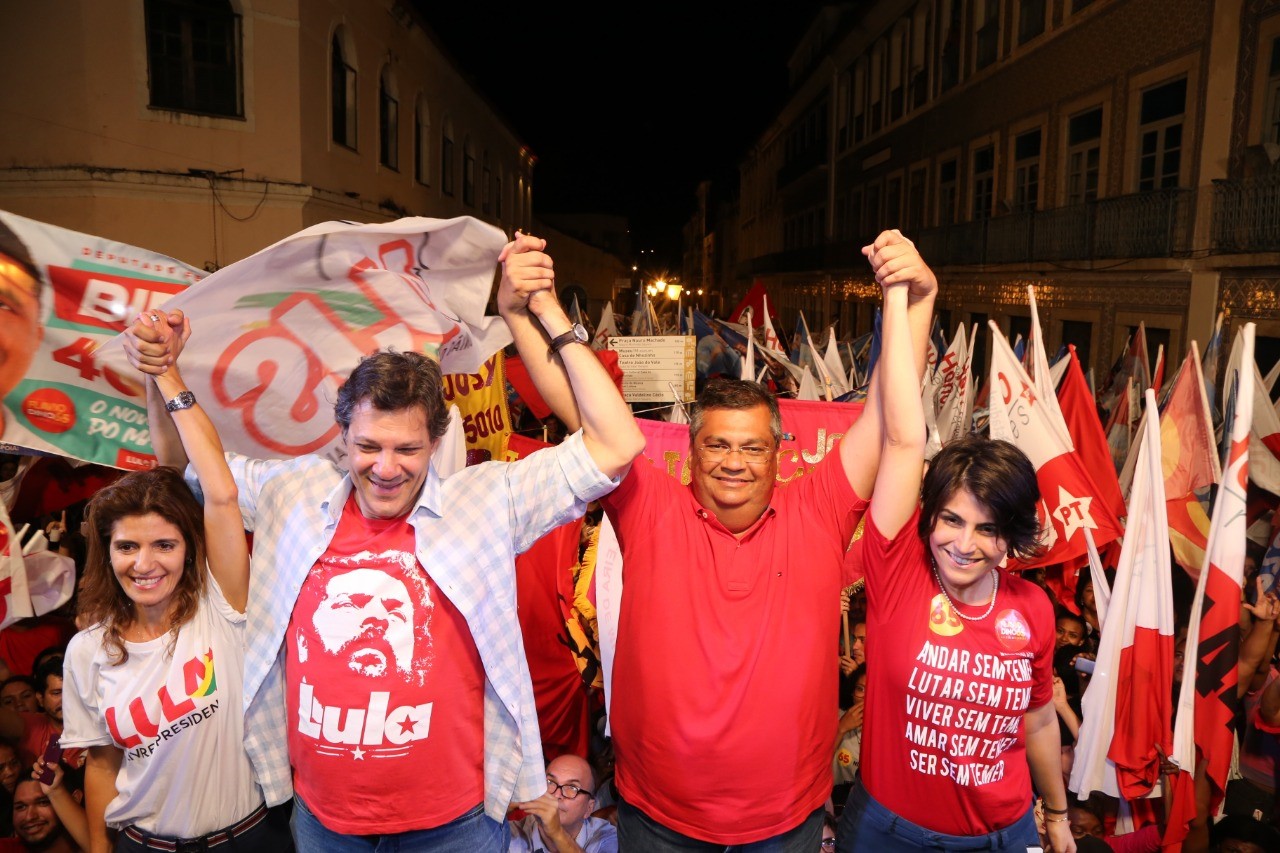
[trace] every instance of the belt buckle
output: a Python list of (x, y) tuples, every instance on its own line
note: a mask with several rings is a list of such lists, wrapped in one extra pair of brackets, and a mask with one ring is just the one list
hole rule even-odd
[(205, 853), (208, 849), (207, 839), (202, 837), (194, 839), (184, 839), (176, 841), (175, 853)]

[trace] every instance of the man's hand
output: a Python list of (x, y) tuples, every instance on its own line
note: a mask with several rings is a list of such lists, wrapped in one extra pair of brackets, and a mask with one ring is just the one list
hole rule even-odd
[(936, 277), (920, 256), (913, 242), (904, 237), (899, 230), (894, 229), (882, 232), (871, 245), (863, 247), (862, 252), (870, 264), (877, 282), (885, 289), (903, 284), (909, 287), (909, 300), (914, 301), (934, 296), (937, 290)]
[(534, 801), (516, 804), (516, 807), (535, 817), (538, 822), (540, 834), (545, 844), (552, 850), (559, 851), (562, 844), (569, 843), (574, 845), (573, 839), (569, 838), (560, 823), (558, 803), (557, 798), (548, 792)]
[(1274, 589), (1269, 590), (1265, 589), (1265, 579), (1260, 573), (1255, 579), (1257, 595), (1255, 604), (1244, 603), (1244, 608), (1251, 613), (1255, 620), (1260, 621), (1275, 622), (1280, 616), (1280, 601)]
[(125, 332), (124, 349), (132, 365), (141, 372), (155, 376), (164, 374), (171, 365), (175, 364), (191, 332), (190, 323), (181, 311), (164, 312), (157, 310), (143, 312)]
[(857, 663), (852, 657), (845, 655), (840, 655), (839, 659), (841, 672), (846, 677), (852, 674), (857, 669)]
[(517, 232), (515, 240), (507, 244), (500, 254), (499, 261), (504, 266), (497, 299), (498, 310), (503, 316), (528, 312), (542, 320), (545, 311), (556, 309), (563, 311), (555, 297), (553, 263), (551, 257), (545, 253), (546, 240)]

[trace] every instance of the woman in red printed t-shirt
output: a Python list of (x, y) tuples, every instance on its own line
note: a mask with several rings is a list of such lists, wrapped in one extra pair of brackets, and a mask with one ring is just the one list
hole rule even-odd
[(907, 319), (907, 291), (892, 261), (876, 267), (884, 291), (883, 348), (878, 368), (879, 412), (883, 429), (882, 454), (863, 540), (868, 610), (867, 681), (860, 771), (841, 819), (837, 850), (995, 849), (1020, 851), (1040, 844), (1033, 813), (1033, 781), (1043, 797), (1053, 852), (1075, 851), (1067, 817), (1067, 801), (1060, 770), (1059, 732), (1051, 699), (1055, 624), (1050, 603), (1040, 588), (1000, 570), (1006, 555), (1027, 555), (1036, 551), (1038, 488), (1032, 463), (1011, 444), (975, 437), (952, 441), (933, 460), (921, 488), (926, 433)]

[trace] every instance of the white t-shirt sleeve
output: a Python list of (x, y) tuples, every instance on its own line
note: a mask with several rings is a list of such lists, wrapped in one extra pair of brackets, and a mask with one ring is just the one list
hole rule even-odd
[(246, 614), (235, 610), (227, 601), (224, 594), (212, 572), (206, 569), (206, 580), (207, 584), (205, 596), (209, 604), (217, 614), (228, 622), (236, 625), (244, 623), (246, 619)]
[(95, 746), (114, 745), (114, 740), (104, 724), (99, 710), (101, 701), (98, 673), (101, 665), (103, 630), (98, 626), (74, 635), (68, 646), (64, 666), (63, 717), (64, 726), (60, 741), (62, 748), (85, 748)]

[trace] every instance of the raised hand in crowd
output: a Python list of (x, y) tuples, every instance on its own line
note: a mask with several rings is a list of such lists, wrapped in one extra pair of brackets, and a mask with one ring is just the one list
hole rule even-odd
[[(88, 850), (90, 846), (90, 837), (87, 818), (83, 803), (83, 792), (70, 790), (66, 785), (65, 769), (59, 761), (46, 766), (43, 756), (34, 763), (32, 778), (38, 781), (42, 790), (62, 825), (71, 837), (80, 848)], [(46, 783), (43, 778), (47, 766), (52, 770), (52, 781)]]

